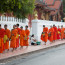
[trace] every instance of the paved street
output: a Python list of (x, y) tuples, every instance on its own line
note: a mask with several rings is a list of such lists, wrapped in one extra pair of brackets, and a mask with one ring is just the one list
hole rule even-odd
[[(31, 55), (27, 55), (22, 58), (23, 57), (18, 58), (14, 58), (17, 60), (13, 60), (13, 59), (6, 62), (5, 65), (65, 65), (65, 45), (62, 45), (62, 46), (49, 49), (38, 52), (30, 54)], [(3, 64), (4, 64), (4, 63), (3, 62)], [(1, 65), (2, 65), (2, 64), (1, 63)]]
[[(20, 49), (19, 47), (18, 49), (13, 51), (14, 52), (10, 51), (13, 49), (10, 49), (8, 53), (6, 50), (3, 54), (0, 54), (0, 60), (8, 58), (14, 57), (15, 56), (16, 57), (22, 55), (28, 54), (32, 52), (38, 51), (42, 49), (45, 49), (58, 46), (63, 45), (65, 45), (65, 40), (58, 40), (50, 44), (49, 40), (46, 44), (47, 45), (43, 45), (43, 43), (40, 44), (42, 45), (34, 46), (29, 46), (28, 48), (24, 47)], [(2, 61), (0, 61), (0, 62), (1, 62)]]

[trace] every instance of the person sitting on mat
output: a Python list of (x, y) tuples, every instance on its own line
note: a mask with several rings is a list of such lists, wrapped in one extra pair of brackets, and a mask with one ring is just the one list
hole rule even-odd
[(34, 33), (31, 37), (31, 45), (37, 45), (36, 41), (37, 43), (37, 41), (34, 37)]

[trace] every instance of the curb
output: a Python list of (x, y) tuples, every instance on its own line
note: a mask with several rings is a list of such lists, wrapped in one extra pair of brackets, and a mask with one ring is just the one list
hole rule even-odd
[(65, 43), (61, 43), (63, 44), (59, 44), (52, 46), (51, 46), (44, 48), (37, 50), (26, 53), (21, 54), (14, 56), (3, 59), (0, 59), (0, 63), (1, 63), (8, 60), (12, 59), (16, 58), (14, 59), (21, 57), (19, 56), (24, 57), (26, 55), (33, 54), (31, 53), (36, 53), (46, 50), (53, 48), (59, 47), (60, 46), (65, 45)]

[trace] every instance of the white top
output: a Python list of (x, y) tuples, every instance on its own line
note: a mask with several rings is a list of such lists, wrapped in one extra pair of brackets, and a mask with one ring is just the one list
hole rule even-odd
[(36, 39), (33, 37), (31, 37), (31, 43), (36, 43), (34, 40)]

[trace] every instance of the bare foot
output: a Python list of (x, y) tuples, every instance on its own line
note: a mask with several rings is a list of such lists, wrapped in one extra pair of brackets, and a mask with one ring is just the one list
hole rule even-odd
[(20, 50), (23, 49), (23, 45), (22, 47), (21, 45)]
[(4, 50), (2, 54), (6, 53), (5, 52)]
[(17, 48), (14, 49), (17, 50)]
[(6, 50), (9, 51), (9, 50), (10, 49)]
[(25, 47), (28, 48), (28, 47), (29, 46)]
[(1, 56), (3, 54), (1, 53), (0, 53)]
[(46, 44), (47, 43), (43, 44), (46, 45)]
[(14, 47), (12, 51), (13, 53), (14, 49)]
[(53, 42), (50, 42), (51, 45)]
[(7, 52), (9, 52), (9, 49), (7, 49)]

